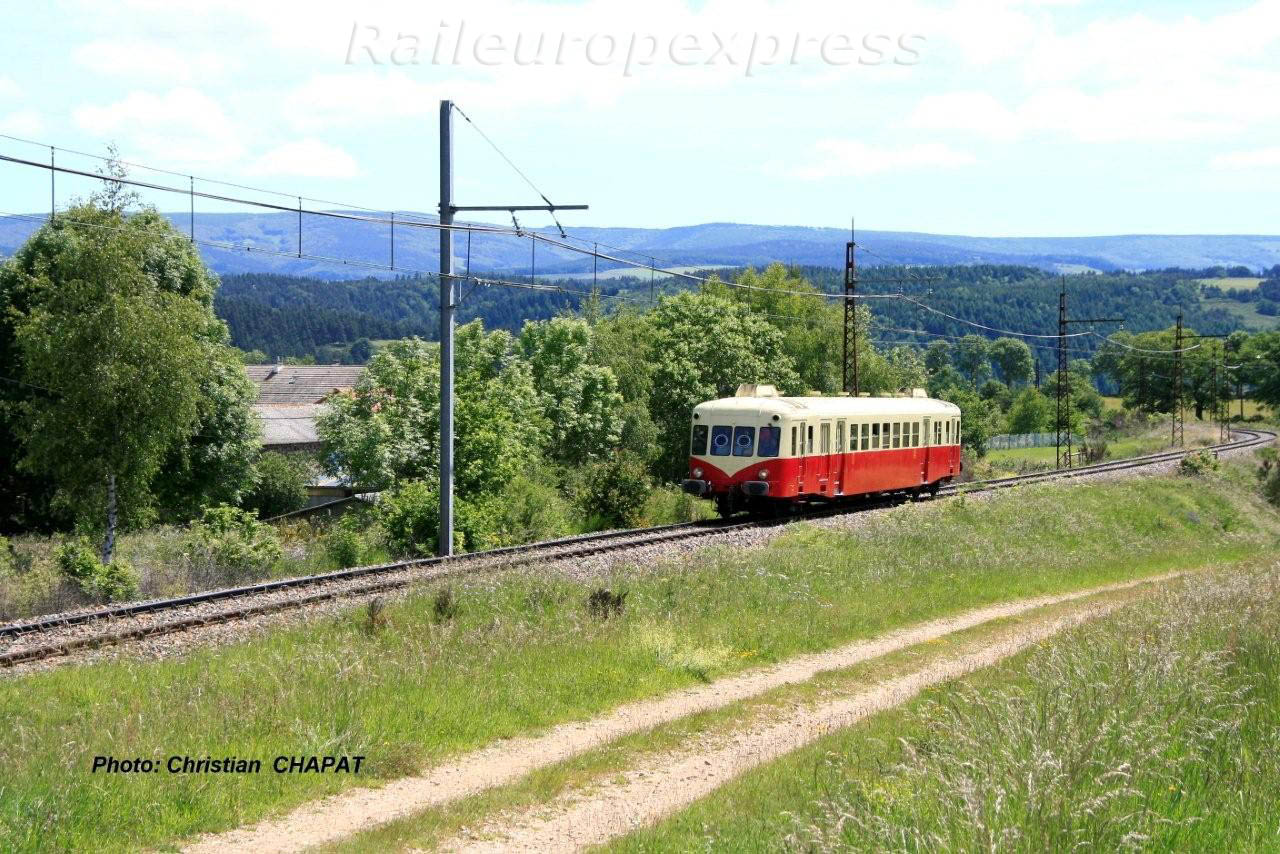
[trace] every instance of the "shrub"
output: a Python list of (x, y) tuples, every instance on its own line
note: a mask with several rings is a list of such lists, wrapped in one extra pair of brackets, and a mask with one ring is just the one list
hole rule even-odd
[(642, 518), (643, 524), (652, 525), (670, 524), (695, 521), (713, 516), (712, 503), (695, 497), (672, 485), (664, 485), (653, 489), (643, 509)]
[(505, 545), (509, 545), (540, 541), (565, 536), (571, 532), (571, 512), (567, 502), (553, 485), (541, 482), (528, 475), (520, 475), (511, 481), (494, 502), (495, 537)]
[[(420, 481), (409, 481), (401, 484), (384, 494), (378, 506), (377, 518), (386, 533), (387, 546), (395, 555), (431, 555), (437, 551), (439, 531), (439, 493), (435, 485)], [(498, 504), (497, 500), (477, 501), (454, 499), (454, 549), (461, 551), (476, 551), (492, 547), (498, 543)]]
[(1219, 469), (1219, 463), (1217, 456), (1208, 450), (1198, 450), (1186, 454), (1181, 460), (1179, 470), (1181, 474), (1191, 476), (1202, 475)]
[(256, 571), (266, 571), (282, 557), (282, 548), (276, 532), (268, 525), (259, 521), (253, 514), (231, 506), (221, 505), (205, 509), (202, 519), (192, 525), (188, 534), (188, 542), (193, 551), (206, 553), (220, 569), (232, 570), (241, 575)]
[(643, 509), (652, 490), (646, 466), (641, 460), (629, 454), (617, 453), (610, 459), (587, 468), (578, 491), (577, 501), (584, 514), (603, 527), (634, 527), (641, 522)]
[(63, 577), (75, 584), (83, 593), (95, 600), (118, 601), (134, 597), (138, 591), (138, 575), (125, 560), (117, 560), (108, 565), (102, 564), (87, 540), (77, 539), (66, 542), (55, 551), (55, 561)]
[(15, 561), (12, 553), (12, 549), (8, 539), (4, 536), (0, 536), (0, 578), (9, 574), (14, 570)]
[(255, 467), (255, 484), (242, 503), (246, 508), (255, 511), (260, 518), (269, 518), (300, 509), (306, 505), (308, 497), (307, 486), (315, 470), (310, 460), (303, 455), (266, 452), (261, 455)]
[(341, 517), (325, 535), (323, 541), (325, 552), (339, 567), (346, 568), (359, 565), (365, 560), (368, 549), (364, 538), (359, 529), (359, 520), (354, 516), (349, 514)]

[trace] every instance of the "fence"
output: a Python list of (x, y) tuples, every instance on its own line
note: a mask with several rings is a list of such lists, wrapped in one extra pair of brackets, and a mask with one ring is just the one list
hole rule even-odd
[[(987, 443), (987, 450), (1006, 450), (1019, 448), (1047, 447), (1056, 445), (1057, 437), (1056, 432), (1036, 432), (1038, 433), (1015, 434), (1001, 434), (990, 437)], [(1071, 441), (1075, 446), (1083, 443), (1084, 437), (1078, 434), (1072, 434)]]

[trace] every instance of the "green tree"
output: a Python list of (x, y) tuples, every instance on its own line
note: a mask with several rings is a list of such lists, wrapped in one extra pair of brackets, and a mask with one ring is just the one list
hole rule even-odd
[(653, 313), (654, 334), (649, 358), (654, 366), (649, 408), (659, 429), (660, 456), (657, 469), (663, 479), (677, 478), (687, 465), (690, 420), (693, 407), (701, 402), (733, 395), (739, 383), (775, 383), (782, 393), (802, 393), (803, 386), (782, 346), (782, 335), (777, 329), (739, 303), (716, 295), (686, 293), (663, 298)]
[[(375, 355), (351, 395), (334, 397), (316, 425), (325, 446), (325, 464), (331, 473), (368, 486), (385, 488), (403, 481), (434, 481), (439, 475), (439, 346), (416, 339), (397, 341)], [(504, 332), (486, 333), (478, 320), (458, 328), (455, 356), (455, 476), (458, 495), (473, 498), (494, 494), (543, 450), (547, 431), (528, 367), (514, 351), (512, 337)]]
[(592, 363), (592, 329), (584, 320), (571, 317), (557, 317), (546, 321), (525, 323), (519, 339), (520, 350), (529, 367), (548, 430), (547, 457), (557, 462), (567, 464), (602, 458), (620, 442), (622, 427), (622, 397), (618, 390), (618, 382), (609, 368)]
[(252, 409), (258, 390), (231, 349), (206, 341), (207, 370), (201, 372), (195, 424), (190, 438), (171, 447), (159, 472), (154, 487), (159, 516), (164, 522), (179, 523), (199, 517), (205, 507), (239, 504), (255, 483), (255, 461), (261, 451), (261, 426)]
[(1051, 429), (1053, 417), (1053, 405), (1038, 389), (1026, 388), (1016, 397), (1008, 413), (1008, 432), (1012, 434), (1020, 434), (1041, 432)]
[(976, 388), (990, 376), (991, 366), (989, 343), (986, 338), (975, 334), (969, 334), (960, 339), (956, 346), (955, 357), (955, 366), (969, 381)]
[(257, 461), (254, 472), (256, 481), (244, 500), (244, 505), (257, 513), (260, 518), (269, 518), (300, 509), (306, 505), (308, 498), (308, 485), (314, 473), (315, 465), (304, 455), (266, 452)]
[(936, 339), (931, 342), (926, 350), (924, 358), (925, 369), (930, 377), (952, 364), (953, 353), (951, 344), (945, 339)]
[(743, 286), (709, 285), (704, 289), (706, 293), (727, 298), (745, 305), (780, 331), (782, 338), (782, 349), (790, 357), (803, 388), (829, 394), (839, 392), (843, 375), (841, 363), (842, 349), (831, 344), (843, 340), (843, 308), (820, 296), (818, 289), (799, 273), (775, 262), (759, 273), (750, 268), (736, 277), (735, 284)]
[(103, 207), (90, 203), (79, 205), (40, 229), (6, 265), (0, 277), (0, 292), (8, 349), (29, 394), (16, 402), (23, 469), (54, 484), (57, 499), (82, 525), (103, 531), (101, 563), (111, 564), (117, 527), (147, 519), (153, 503), (153, 484), (167, 456), (198, 431), (202, 392), (211, 370), (210, 358), (224, 354), (225, 327), (211, 313), (215, 281), (188, 242), (180, 239), (164, 218), (151, 209), (127, 217), (113, 204)]
[(987, 454), (987, 441), (996, 431), (992, 429), (995, 421), (990, 404), (972, 390), (953, 387), (945, 391), (941, 398), (957, 405), (961, 411), (961, 445), (979, 458)]
[(1001, 337), (992, 342), (989, 347), (991, 360), (995, 365), (1001, 379), (1010, 387), (1029, 382), (1032, 377), (1034, 364), (1031, 349), (1023, 340), (1007, 337)]

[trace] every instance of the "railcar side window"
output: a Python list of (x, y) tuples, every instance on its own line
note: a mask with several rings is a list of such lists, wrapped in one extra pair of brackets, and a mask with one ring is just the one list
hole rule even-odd
[(691, 456), (706, 456), (708, 440), (708, 426), (704, 424), (695, 424), (692, 433)]
[(781, 439), (781, 428), (777, 426), (761, 426), (759, 433), (759, 439), (757, 451), (758, 456), (765, 457), (774, 457), (778, 456)]
[(935, 422), (934, 427), (934, 436), (933, 445), (942, 445), (942, 422)]
[(920, 426), (919, 422), (912, 422), (912, 447), (919, 447), (921, 438), (920, 433)]
[(845, 440), (845, 421), (837, 421), (836, 429), (835, 450), (838, 454), (846, 451)]
[(880, 445), (880, 424), (871, 424), (871, 443), (870, 447), (873, 449), (879, 449)]
[(893, 422), (892, 427), (892, 446), (894, 449), (901, 447), (901, 422)]
[(790, 445), (790, 455), (794, 457), (797, 452), (797, 430), (796, 426), (791, 426)]
[(812, 425), (807, 426), (806, 443), (805, 447), (808, 454), (814, 453), (815, 444), (814, 443), (814, 429)]
[(730, 449), (732, 428), (728, 426), (713, 426), (711, 436), (711, 455), (724, 456), (730, 454)]
[(805, 437), (806, 435), (806, 425), (802, 422), (800, 425), (800, 455), (803, 456), (807, 454), (807, 446)]
[(820, 453), (825, 454), (830, 454), (831, 428), (830, 423), (822, 423), (820, 426)]
[(950, 436), (951, 430), (951, 422), (948, 420), (945, 425), (945, 430), (946, 444), (951, 444)]
[(738, 426), (734, 428), (734, 439), (733, 456), (752, 456), (755, 443), (755, 427)]

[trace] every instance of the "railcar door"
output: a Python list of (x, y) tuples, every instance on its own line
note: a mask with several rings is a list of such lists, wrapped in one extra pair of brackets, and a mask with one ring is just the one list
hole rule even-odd
[(809, 428), (805, 422), (800, 422), (798, 426), (799, 439), (797, 448), (793, 441), (793, 453), (797, 453), (796, 481), (798, 493), (802, 494), (805, 492), (807, 471), (807, 451), (806, 438)]
[(830, 478), (831, 424), (829, 421), (819, 422), (818, 439), (818, 446), (813, 450), (814, 472), (817, 484), (816, 491), (828, 495), (831, 491)]
[(932, 463), (933, 446), (931, 428), (931, 418), (926, 416), (922, 420), (922, 433), (921, 438), (923, 446), (921, 457), (921, 482), (927, 484), (932, 480), (931, 461)]
[(839, 419), (836, 423), (834, 446), (831, 450), (832, 484), (832, 494), (837, 495), (842, 495), (844, 491), (844, 473), (846, 458), (845, 454), (846, 446), (846, 422)]

